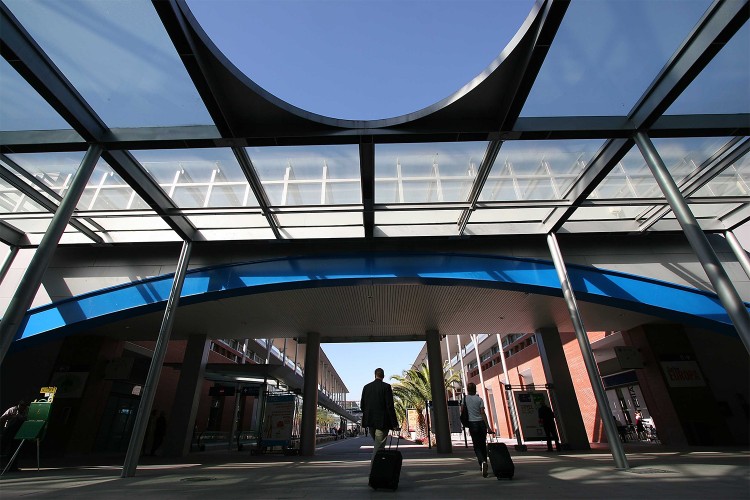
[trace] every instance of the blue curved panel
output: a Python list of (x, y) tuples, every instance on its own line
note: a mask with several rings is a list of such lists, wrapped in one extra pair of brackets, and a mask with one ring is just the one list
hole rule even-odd
[[(181, 306), (228, 297), (280, 290), (356, 284), (362, 282), (438, 284), (458, 284), (527, 292), (562, 297), (556, 272), (552, 262), (530, 259), (458, 254), (360, 254), (362, 255), (301, 257), (253, 262), (197, 269), (187, 273), (180, 300)], [(577, 299), (659, 316), (727, 333), (735, 333), (730, 319), (715, 294), (647, 278), (582, 266), (567, 266), (572, 285)], [(174, 276), (170, 274), (96, 291), (33, 309), (28, 313), (16, 339), (23, 339), (47, 332), (66, 332), (100, 325), (111, 321), (164, 309)]]

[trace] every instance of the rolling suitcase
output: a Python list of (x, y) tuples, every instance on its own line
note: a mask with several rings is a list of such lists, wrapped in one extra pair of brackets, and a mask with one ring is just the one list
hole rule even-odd
[(487, 451), (488, 457), (493, 474), (497, 477), (498, 480), (504, 478), (513, 479), (515, 467), (507, 447), (505, 443), (492, 441), (487, 444)]
[(401, 453), (398, 449), (398, 437), (395, 450), (391, 448), (393, 437), (391, 434), (388, 448), (377, 451), (372, 463), (369, 479), (369, 486), (375, 489), (381, 488), (395, 490), (398, 486), (403, 459)]

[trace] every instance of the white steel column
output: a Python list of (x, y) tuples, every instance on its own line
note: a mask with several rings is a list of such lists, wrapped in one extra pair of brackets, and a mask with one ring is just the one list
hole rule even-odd
[(474, 344), (475, 355), (477, 360), (480, 380), (481, 388), (481, 393), (482, 399), (486, 402), (485, 407), (488, 408), (487, 395), (483, 375), (480, 356), (478, 351), (479, 347), (476, 334), (472, 334), (471, 337)]
[[(516, 411), (512, 388), (508, 390), (506, 387), (505, 391), (511, 417), (513, 431), (517, 440), (517, 449), (521, 449), (523, 446), (520, 433), (520, 429), (518, 423), (518, 419)], [(504, 353), (502, 345), (502, 340), (499, 334), (496, 335), (500, 352), (501, 361), (503, 372), (506, 380), (506, 384), (509, 388), (511, 385)]]
[[(447, 353), (447, 358), (449, 370), (449, 375), (452, 379), (453, 371), (452, 365), (451, 363), (452, 359), (450, 349), (449, 342), (447, 334), (445, 337), (445, 341)], [(456, 398), (455, 393), (455, 389), (451, 383), (451, 387), (452, 397), (454, 399)]]
[(461, 368), (461, 380), (462, 388), (461, 390), (462, 396), (465, 395), (466, 387), (466, 379), (465, 368), (463, 360), (463, 352), (462, 347), (460, 341), (460, 335), (457, 335), (456, 337)]

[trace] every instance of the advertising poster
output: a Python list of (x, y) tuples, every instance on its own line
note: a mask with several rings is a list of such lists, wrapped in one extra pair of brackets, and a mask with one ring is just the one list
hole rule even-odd
[(291, 440), (294, 420), (295, 400), (296, 396), (292, 394), (288, 395), (268, 395), (266, 403), (265, 417), (263, 423), (263, 429), (261, 438), (264, 445), (271, 446), (283, 446), (288, 444)]
[(544, 427), (539, 424), (538, 413), (538, 409), (542, 402), (550, 406), (548, 395), (545, 391), (513, 391), (519, 421), (523, 438), (528, 441), (545, 439)]
[(407, 411), (408, 432), (417, 432), (419, 426), (418, 421), (419, 417), (419, 413), (416, 409), (410, 408)]

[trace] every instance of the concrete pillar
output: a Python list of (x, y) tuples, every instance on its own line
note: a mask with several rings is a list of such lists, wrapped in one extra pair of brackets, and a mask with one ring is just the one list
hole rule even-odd
[(452, 453), (452, 447), (449, 422), (448, 417), (447, 400), (443, 370), (442, 355), (440, 345), (440, 336), (438, 331), (434, 330), (428, 330), (426, 334), (427, 353), (430, 381), (434, 422), (433, 422), (436, 439), (437, 453)]
[(543, 328), (536, 331), (536, 338), (547, 383), (551, 385), (550, 395), (554, 409), (560, 433), (561, 442), (569, 444), (572, 449), (589, 449), (590, 445), (576, 395), (572, 379), (565, 357), (559, 332), (556, 328)]
[(314, 456), (316, 441), (316, 426), (318, 399), (318, 368), (320, 356), (320, 334), (315, 332), (309, 332), (307, 336), (305, 351), (305, 363), (303, 387), (303, 399), (301, 425), (301, 448), (300, 453), (304, 456)]
[(205, 371), (210, 345), (210, 341), (206, 335), (191, 335), (188, 340), (182, 364), (174, 401), (170, 412), (164, 444), (164, 456), (184, 456), (189, 453), (200, 397), (200, 392), (203, 386)]

